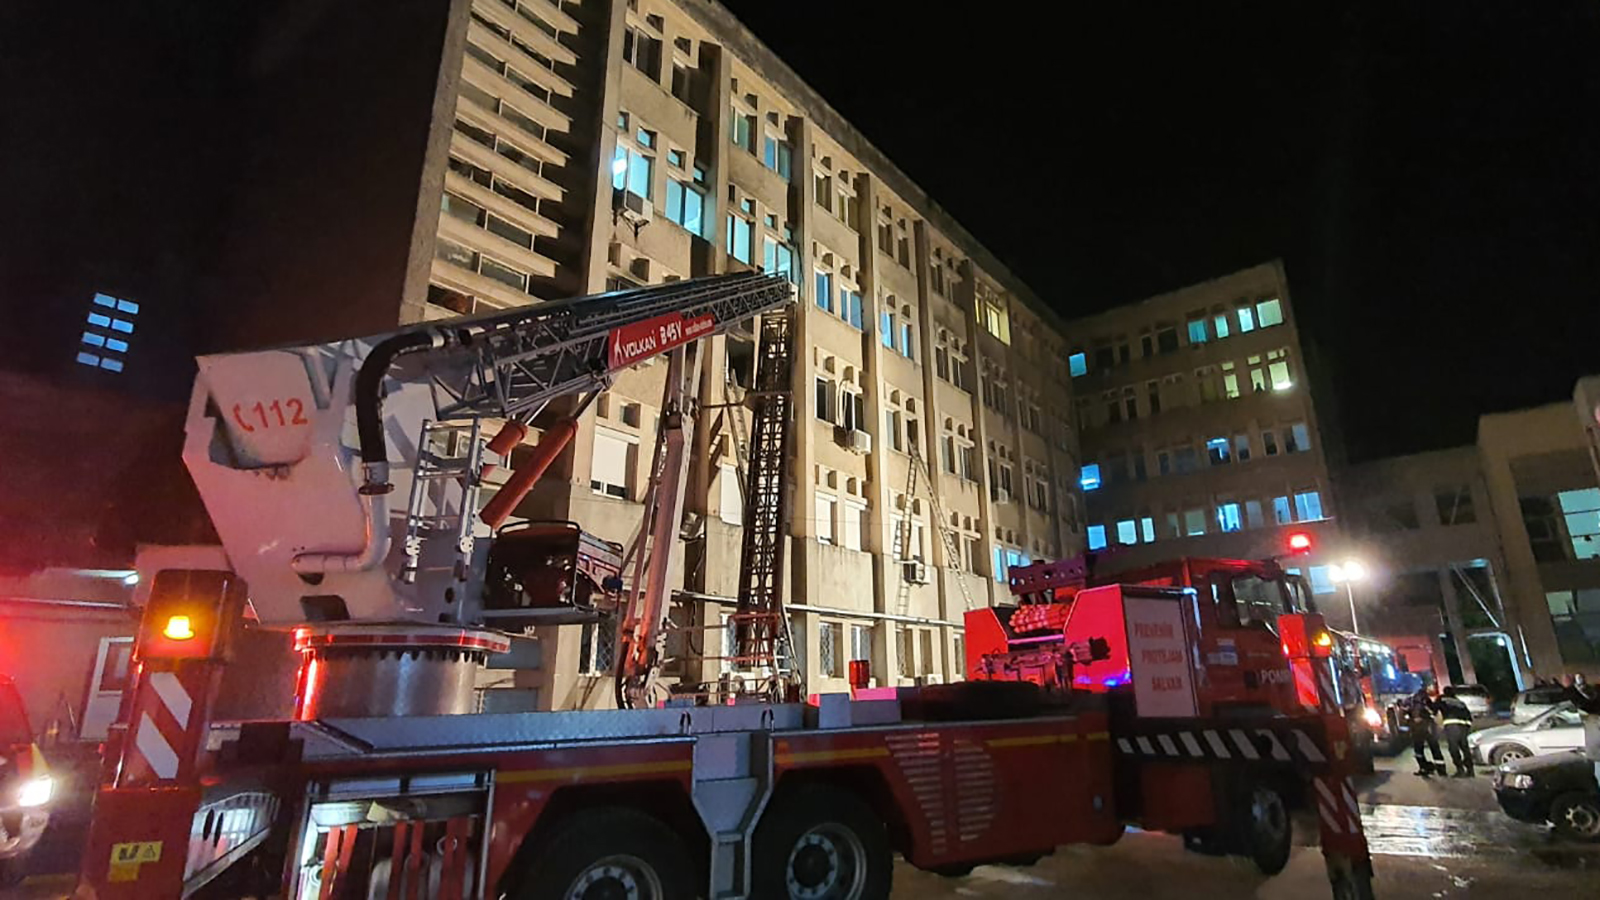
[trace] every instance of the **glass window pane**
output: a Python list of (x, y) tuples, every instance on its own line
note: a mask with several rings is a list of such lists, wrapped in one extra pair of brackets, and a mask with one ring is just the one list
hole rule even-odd
[(1255, 326), (1254, 318), (1252, 310), (1246, 306), (1238, 310), (1240, 325), (1240, 332), (1245, 333), (1254, 330)]
[(1087, 530), (1087, 545), (1089, 550), (1097, 550), (1106, 547), (1106, 530), (1104, 526), (1096, 525), (1090, 525)]
[(1258, 325), (1263, 328), (1281, 324), (1283, 320), (1280, 301), (1276, 299), (1269, 299), (1256, 305), (1256, 314)]

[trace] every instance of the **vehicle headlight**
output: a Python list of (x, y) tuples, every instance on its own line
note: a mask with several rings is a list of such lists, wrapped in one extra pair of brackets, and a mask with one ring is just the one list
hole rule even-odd
[(1367, 725), (1372, 728), (1379, 728), (1383, 723), (1383, 718), (1375, 708), (1369, 706), (1364, 708), (1363, 715), (1364, 720)]
[(28, 780), (22, 783), (17, 790), (17, 805), (24, 807), (37, 807), (45, 805), (50, 801), (53, 791), (53, 779), (49, 776), (39, 776)]
[(1531, 775), (1516, 773), (1506, 775), (1504, 785), (1513, 789), (1528, 789), (1532, 787), (1533, 781)]

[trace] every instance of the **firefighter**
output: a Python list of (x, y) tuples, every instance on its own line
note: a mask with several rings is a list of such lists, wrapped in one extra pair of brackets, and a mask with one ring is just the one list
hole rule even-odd
[[(1404, 712), (1409, 728), (1413, 752), (1418, 765), (1417, 775), (1426, 778), (1436, 773), (1445, 774), (1444, 758), (1435, 734), (1434, 715), (1428, 688), (1421, 688), (1404, 702)], [(1429, 747), (1436, 762), (1430, 761), (1426, 752)]]
[[(1442, 723), (1445, 740), (1455, 770), (1454, 777), (1470, 777), (1474, 775), (1474, 763), (1467, 739), (1473, 728), (1472, 714), (1463, 701), (1454, 697), (1440, 696), (1435, 686), (1429, 690), (1431, 710), (1438, 713)], [(1441, 766), (1440, 773), (1444, 774)]]

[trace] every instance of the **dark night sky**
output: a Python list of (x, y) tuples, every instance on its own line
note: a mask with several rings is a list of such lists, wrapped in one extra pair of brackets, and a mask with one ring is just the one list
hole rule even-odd
[(1282, 256), (1301, 318), (1329, 367), (1353, 459), (1471, 442), (1478, 413), (1564, 400), (1578, 375), (1600, 369), (1600, 8), (1591, 3), (1085, 4), (995, 3), (938, 13), (930, 3), (811, 1), (800, 16), (790, 3), (724, 0), (731, 9), (814, 87), (1065, 316), (1079, 316)]

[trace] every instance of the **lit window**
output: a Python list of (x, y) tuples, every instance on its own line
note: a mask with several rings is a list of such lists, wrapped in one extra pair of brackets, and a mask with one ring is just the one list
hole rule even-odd
[(1255, 326), (1254, 316), (1252, 310), (1248, 307), (1241, 307), (1238, 311), (1241, 333), (1246, 333), (1254, 330)]
[(1078, 352), (1070, 355), (1068, 360), (1069, 364), (1069, 372), (1072, 377), (1079, 377), (1085, 375), (1087, 371), (1087, 363), (1086, 354), (1082, 352)]
[(863, 300), (860, 293), (841, 286), (839, 316), (857, 330), (863, 328)]
[(1080, 479), (1080, 486), (1087, 491), (1098, 489), (1102, 483), (1099, 464), (1087, 464), (1082, 467)]
[(1103, 549), (1106, 545), (1106, 530), (1104, 526), (1098, 525), (1090, 525), (1087, 530), (1087, 546), (1089, 550), (1096, 550)]
[(1225, 314), (1215, 316), (1213, 323), (1215, 332), (1218, 339), (1222, 339), (1230, 336), (1229, 323), (1229, 317)]
[(729, 216), (729, 222), (727, 252), (737, 260), (748, 264), (751, 260), (751, 248), (754, 223), (739, 216)]
[(1290, 427), (1288, 434), (1289, 440), (1287, 444), (1287, 452), (1304, 452), (1310, 450), (1309, 433), (1307, 425), (1303, 423), (1293, 423)]
[(1185, 534), (1189, 536), (1198, 536), (1206, 533), (1205, 513), (1200, 509), (1192, 509), (1186, 511), (1184, 515)]
[(1211, 466), (1223, 465), (1229, 463), (1231, 458), (1230, 446), (1227, 438), (1215, 438), (1207, 440), (1206, 446)]
[(895, 325), (895, 316), (890, 310), (880, 311), (880, 341), (883, 346), (890, 349), (894, 349)]
[(1217, 519), (1220, 530), (1225, 533), (1241, 531), (1242, 527), (1239, 504), (1234, 501), (1217, 505)]
[(1130, 545), (1138, 543), (1137, 526), (1133, 519), (1117, 521), (1116, 526), (1118, 540), (1120, 544)]
[[(134, 318), (140, 311), (140, 305), (135, 302), (117, 298), (97, 292), (91, 299), (91, 308), (86, 315), (86, 327), (80, 334), (79, 348), (74, 358), (78, 364), (117, 373), (124, 371), (125, 361), (122, 356), (129, 350), (129, 342), (112, 334), (131, 335), (135, 330)], [(95, 353), (82, 350), (84, 346), (95, 348)]]
[(1188, 323), (1188, 335), (1189, 343), (1194, 344), (1205, 343), (1208, 339), (1206, 323), (1204, 319), (1192, 320)]
[(1294, 494), (1296, 516), (1298, 521), (1310, 521), (1323, 519), (1323, 515), (1320, 498), (1320, 493), (1316, 491), (1309, 491)]
[(1556, 497), (1565, 520), (1566, 530), (1572, 545), (1574, 560), (1600, 559), (1600, 487), (1561, 492)]
[(1155, 533), (1153, 517), (1144, 517), (1140, 519), (1140, 525), (1143, 542), (1154, 542), (1156, 538)]
[(836, 501), (832, 496), (820, 494), (815, 495), (815, 512), (816, 516), (815, 527), (816, 538), (819, 543), (830, 544), (834, 542), (834, 512)]
[(1287, 496), (1276, 496), (1273, 501), (1275, 523), (1280, 525), (1292, 523), (1293, 519), (1291, 512), (1290, 501)]
[(1280, 301), (1274, 298), (1258, 303), (1255, 309), (1256, 317), (1259, 327), (1264, 328), (1282, 324), (1283, 320)]
[(705, 199), (705, 195), (699, 188), (676, 179), (668, 179), (666, 195), (666, 218), (694, 235), (703, 236)]
[(1334, 585), (1330, 576), (1329, 566), (1311, 566), (1308, 571), (1312, 592), (1316, 594), (1326, 594), (1334, 592)]
[(621, 499), (628, 499), (628, 477), (631, 443), (623, 435), (603, 430), (595, 429), (590, 480), (590, 488), (595, 493)]

